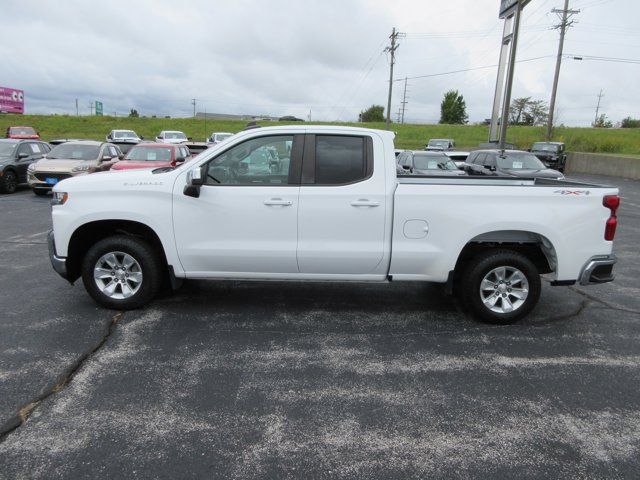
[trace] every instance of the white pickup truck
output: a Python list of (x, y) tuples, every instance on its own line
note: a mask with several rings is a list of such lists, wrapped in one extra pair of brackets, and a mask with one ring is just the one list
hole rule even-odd
[(397, 176), (393, 132), (334, 126), (283, 126), (247, 130), (199, 155), (196, 159), (175, 168), (100, 173), (64, 180), (55, 186), (52, 202), (53, 230), (49, 236), (50, 257), (55, 270), (71, 283), (81, 277), (89, 294), (102, 306), (117, 309), (141, 308), (157, 294), (165, 278), (176, 288), (185, 279), (221, 279), (385, 282), (395, 280), (445, 283), (474, 315), (483, 321), (507, 323), (520, 319), (535, 307), (541, 291), (540, 275), (547, 275), (553, 286), (611, 281), (615, 256), (611, 253), (619, 198), (615, 188), (553, 180), (458, 177)]

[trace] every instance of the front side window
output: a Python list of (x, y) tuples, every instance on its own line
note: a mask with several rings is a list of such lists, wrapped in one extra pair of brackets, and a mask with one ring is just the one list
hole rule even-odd
[(211, 185), (281, 185), (288, 184), (290, 165), (291, 150), (287, 147), (293, 140), (293, 136), (289, 135), (255, 138), (235, 146), (215, 158), (208, 164), (206, 184)]
[(316, 165), (315, 178), (316, 184), (325, 185), (338, 185), (352, 183), (364, 179), (367, 175), (367, 168), (365, 156), (365, 142), (364, 137), (344, 136), (316, 135), (315, 161)]

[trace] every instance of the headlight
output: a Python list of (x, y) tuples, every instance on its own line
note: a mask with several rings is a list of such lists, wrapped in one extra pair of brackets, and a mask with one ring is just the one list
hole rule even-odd
[(52, 195), (51, 205), (64, 205), (66, 202), (68, 198), (68, 193), (64, 192), (62, 192), (54, 191)]
[(36, 168), (36, 163), (38, 162), (34, 162), (29, 165), (27, 170), (30, 172), (35, 172)]
[(83, 163), (74, 167), (73, 166), (72, 172), (79, 172), (88, 171), (91, 167), (92, 165), (88, 163)]

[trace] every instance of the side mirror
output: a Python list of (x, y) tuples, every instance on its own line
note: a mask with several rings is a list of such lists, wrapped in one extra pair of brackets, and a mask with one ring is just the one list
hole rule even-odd
[(187, 137), (188, 142), (189, 141), (192, 141), (193, 140), (192, 137)]
[(111, 160), (113, 157), (107, 154), (106, 154), (102, 156), (101, 160), (102, 162)]
[(492, 165), (493, 166), (489, 166), (488, 169), (493, 172), (497, 171), (496, 170), (496, 166)]
[(530, 152), (533, 150), (530, 148), (526, 150), (528, 151), (526, 152)]
[(23, 152), (18, 154), (18, 159), (24, 159), (29, 157), (29, 155), (30, 154), (26, 153)]
[(200, 188), (204, 183), (206, 173), (207, 165), (201, 167), (192, 169), (187, 173), (186, 184), (183, 191), (184, 195), (189, 196), (196, 198), (199, 198), (200, 194)]
[(410, 170), (411, 168), (411, 167), (407, 165), (403, 165), (402, 168), (405, 170)]
[(124, 159), (125, 155), (121, 153), (121, 154), (118, 155), (118, 159), (120, 160)]
[(185, 162), (186, 158), (181, 156), (177, 157), (176, 156), (175, 162), (177, 163), (181, 163)]
[(146, 138), (143, 136), (138, 137), (141, 139), (139, 140), (143, 140)]

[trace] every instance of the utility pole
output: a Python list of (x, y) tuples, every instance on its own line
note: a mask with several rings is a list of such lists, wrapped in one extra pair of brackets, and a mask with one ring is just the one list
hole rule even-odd
[(598, 101), (596, 109), (594, 124), (595, 125), (597, 124), (598, 120), (599, 111), (602, 97), (604, 97), (604, 95), (602, 89), (601, 89), (599, 94), (598, 97)]
[(76, 97), (75, 102), (76, 112), (76, 116), (79, 116), (79, 107), (78, 100)]
[(403, 99), (401, 103), (402, 107), (401, 123), (404, 124), (405, 112), (407, 102), (408, 103), (406, 99), (407, 89), (407, 77), (405, 77), (403, 95)]
[(552, 12), (557, 14), (560, 18), (560, 23), (553, 28), (560, 29), (560, 36), (553, 84), (548, 117), (546, 136), (547, 141), (551, 140), (553, 125), (553, 121), (558, 83), (563, 52), (564, 43), (566, 31), (574, 22), (569, 19), (574, 15), (580, 12), (580, 10), (573, 10), (569, 9), (569, 0), (564, 0), (564, 7), (562, 10), (553, 8)]
[(190, 100), (193, 106), (193, 116), (195, 119), (196, 115), (196, 99), (194, 98)]
[(397, 123), (399, 124), (401, 122), (402, 112), (402, 106), (400, 106), (397, 115)]
[(393, 82), (393, 72), (395, 60), (395, 52), (399, 46), (396, 42), (398, 38), (405, 35), (396, 31), (395, 27), (394, 27), (390, 36), (391, 44), (390, 46), (385, 48), (384, 51), (390, 53), (390, 77), (389, 82), (388, 101), (386, 115), (386, 129), (389, 130), (391, 121), (390, 119), (391, 113), (392, 90)]
[(93, 116), (94, 103), (92, 101), (89, 105), (90, 111), (90, 115)]

